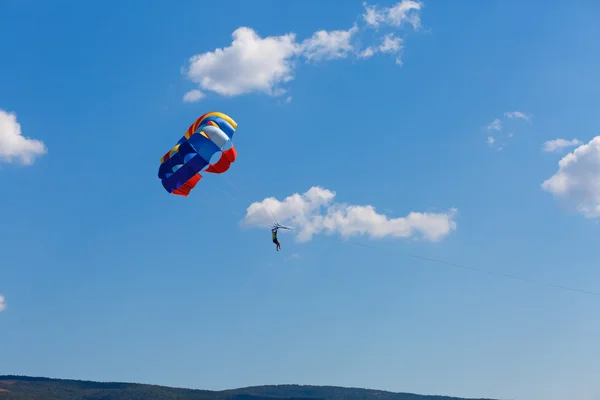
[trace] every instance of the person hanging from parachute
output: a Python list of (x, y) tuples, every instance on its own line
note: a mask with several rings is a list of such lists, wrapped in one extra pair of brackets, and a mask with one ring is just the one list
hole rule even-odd
[(277, 233), (278, 235), (278, 229), (282, 229), (291, 230), (293, 229), (280, 225), (279, 223), (275, 223), (277, 224), (273, 225), (271, 230), (272, 234), (272, 240), (275, 245), (276, 245), (276, 249), (278, 252), (281, 248), (281, 246), (278, 240)]
[(278, 229), (279, 228), (275, 227), (271, 229), (272, 235), (272, 240), (275, 245), (276, 243), (276, 251), (279, 251), (281, 247), (277, 237)]

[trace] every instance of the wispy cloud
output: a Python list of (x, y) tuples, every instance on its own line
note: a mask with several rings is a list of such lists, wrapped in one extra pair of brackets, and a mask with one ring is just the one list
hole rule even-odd
[[(488, 124), (484, 129), (488, 132), (493, 132), (493, 135), (487, 136), (487, 144), (492, 147), (500, 151), (501, 150), (508, 145), (508, 140), (513, 137), (514, 133), (510, 132), (507, 134), (502, 134), (504, 127), (505, 121), (498, 118), (494, 118), (494, 120)], [(513, 118), (526, 120), (526, 121), (530, 122), (530, 116), (520, 111), (511, 111), (509, 112), (505, 112), (504, 115), (505, 119), (509, 119)]]
[(521, 119), (525, 120), (529, 122), (531, 121), (531, 116), (528, 115), (520, 111), (511, 111), (509, 112), (505, 112), (504, 115), (505, 117), (510, 118), (514, 118)]
[(24, 165), (31, 165), (37, 157), (47, 153), (47, 149), (45, 145), (42, 141), (25, 137), (22, 133), (20, 124), (17, 120), (16, 114), (0, 109), (0, 161), (10, 163), (17, 161)]
[(399, 237), (404, 238), (420, 235), (430, 241), (439, 241), (457, 229), (455, 218), (457, 210), (451, 209), (444, 213), (410, 212), (406, 217), (390, 218), (382, 214), (377, 213), (374, 206), (368, 205), (351, 205), (334, 201), (336, 193), (315, 185), (303, 194), (296, 193), (280, 201), (274, 198), (268, 198), (251, 204), (242, 223), (251, 226), (263, 226), (267, 224), (271, 224), (274, 217), (283, 224), (292, 225), (297, 234), (296, 239), (301, 242), (310, 241), (315, 234), (339, 234), (343, 236), (366, 235), (376, 238), (391, 237)]
[(384, 7), (372, 6), (363, 1), (363, 5), (365, 8), (365, 13), (363, 14), (363, 18), (367, 24), (375, 28), (377, 28), (383, 25), (387, 25), (399, 27), (405, 24), (410, 24), (415, 30), (421, 27), (420, 12), (423, 7), (423, 3), (421, 2), (410, 0), (404, 0), (390, 7)]
[(541, 187), (546, 191), (550, 193), (569, 207), (588, 218), (600, 218), (600, 136), (595, 136), (589, 143), (581, 145), (573, 151), (563, 157), (558, 163), (558, 169), (556, 173), (548, 179), (542, 183)]
[(187, 103), (191, 103), (196, 102), (202, 99), (206, 96), (203, 92), (197, 89), (195, 89), (188, 91), (183, 97), (183, 101)]
[(543, 144), (543, 152), (557, 152), (563, 149), (567, 148), (581, 145), (583, 143), (577, 139), (567, 140), (560, 138), (548, 141)]
[(393, 33), (389, 33), (383, 38), (383, 42), (379, 45), (375, 46), (370, 46), (361, 51), (359, 55), (360, 58), (369, 58), (373, 56), (378, 53), (389, 54), (396, 54), (396, 64), (402, 65), (401, 55), (403, 47), (403, 39), (401, 38), (395, 37)]
[[(354, 57), (358, 59), (370, 58), (378, 53), (392, 55), (399, 65), (404, 43), (403, 39), (394, 36), (394, 32), (380, 33), (378, 29), (384, 26), (396, 30), (408, 25), (417, 30), (421, 24), (420, 14), (422, 3), (410, 0), (402, 0), (394, 6), (387, 8), (379, 8), (365, 4), (366, 12), (362, 22), (352, 24), (347, 30), (322, 30), (315, 32), (308, 38), (298, 42), (295, 32), (282, 35), (262, 37), (251, 27), (239, 27), (232, 34), (233, 39), (230, 46), (217, 49), (192, 56), (183, 72), (188, 79), (198, 85), (198, 89), (188, 92), (184, 97), (184, 101), (191, 102), (201, 100), (205, 91), (212, 92), (226, 96), (235, 96), (253, 92), (261, 92), (274, 96), (283, 95), (287, 91), (282, 85), (294, 79), (295, 68), (298, 61), (302, 59), (309, 63), (313, 63)], [(363, 42), (372, 43), (362, 47), (357, 38), (357, 32), (372, 32), (371, 39), (360, 38)]]
[(490, 131), (501, 131), (502, 129), (502, 122), (500, 119), (496, 118), (487, 126), (487, 130)]
[(4, 311), (6, 308), (5, 297), (2, 295), (0, 295), (0, 312)]

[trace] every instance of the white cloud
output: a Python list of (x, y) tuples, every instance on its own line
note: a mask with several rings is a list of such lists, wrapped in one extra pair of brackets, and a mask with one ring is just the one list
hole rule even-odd
[(293, 66), (291, 58), (299, 52), (299, 46), (295, 41), (295, 34), (290, 34), (261, 38), (253, 29), (246, 27), (240, 27), (232, 33), (233, 41), (231, 46), (191, 57), (189, 61), (189, 67), (187, 71), (187, 77), (194, 82), (199, 84), (201, 88), (223, 95), (233, 96), (256, 91), (272, 94), (276, 94), (276, 85), (293, 79)]
[(183, 97), (183, 101), (189, 103), (197, 102), (198, 101), (202, 99), (206, 96), (203, 92), (197, 89), (195, 89), (188, 91)]
[(546, 141), (543, 146), (543, 152), (557, 152), (565, 148), (570, 147), (578, 146), (583, 143), (577, 139), (567, 140), (560, 138), (554, 140)]
[(596, 136), (589, 143), (580, 146), (572, 152), (566, 155), (559, 161), (558, 170), (554, 175), (542, 183), (541, 187), (586, 217), (591, 218), (596, 218), (600, 217), (600, 136)]
[(48, 153), (46, 147), (42, 141), (28, 138), (22, 135), (21, 127), (17, 120), (15, 113), (11, 113), (0, 109), (0, 160), (10, 163), (16, 159), (25, 165), (31, 165), (38, 156)]
[(490, 131), (494, 130), (497, 131), (501, 131), (502, 127), (502, 122), (500, 119), (496, 118), (487, 126), (487, 130)]
[(313, 235), (322, 233), (329, 234), (337, 233), (343, 236), (366, 235), (377, 238), (388, 237), (409, 237), (419, 234), (431, 241), (439, 241), (456, 229), (454, 218), (456, 214), (456, 208), (444, 213), (431, 213), (411, 212), (406, 217), (390, 218), (382, 214), (377, 213), (373, 206), (350, 205), (334, 202), (336, 193), (320, 187), (315, 186), (302, 194), (296, 193), (280, 201), (274, 198), (267, 198), (259, 202), (255, 202), (248, 207), (243, 223), (252, 226), (262, 226), (273, 223), (273, 217), (284, 225), (291, 225), (297, 234), (296, 239), (302, 242), (311, 240)]
[[(294, 79), (294, 70), (300, 58), (312, 63), (351, 57), (368, 58), (378, 53), (382, 53), (395, 56), (396, 64), (402, 64), (400, 57), (403, 47), (403, 39), (394, 37), (390, 32), (383, 36), (375, 35), (373, 40), (382, 44), (362, 48), (355, 41), (356, 34), (364, 28), (355, 23), (348, 30), (319, 30), (303, 41), (297, 41), (295, 33), (288, 33), (283, 35), (262, 37), (250, 27), (239, 27), (232, 34), (232, 42), (230, 46), (195, 55), (189, 59), (188, 65), (182, 71), (188, 79), (198, 85), (198, 92), (188, 92), (183, 101), (196, 100), (201, 91), (208, 91), (227, 96), (235, 96), (255, 92), (262, 92), (276, 97), (287, 92), (281, 85)], [(419, 13), (423, 4), (410, 0), (403, 0), (394, 7), (379, 9), (365, 5), (368, 14), (374, 15), (378, 26), (384, 24), (396, 29), (408, 23), (416, 29), (421, 26)], [(368, 27), (376, 26), (365, 17)]]
[(402, 0), (402, 1), (391, 7), (380, 8), (376, 6), (371, 6), (366, 3), (363, 4), (366, 10), (362, 17), (368, 25), (376, 28), (382, 25), (388, 25), (398, 27), (402, 26), (405, 23), (412, 25), (414, 29), (418, 29), (421, 25), (419, 12), (424, 5), (420, 2), (409, 0)]
[(494, 144), (495, 142), (495, 138), (492, 136), (488, 136), (487, 141), (487, 142), (490, 146)]
[(348, 30), (343, 30), (329, 31), (321, 30), (314, 33), (312, 37), (303, 41), (299, 48), (303, 56), (312, 61), (319, 61), (336, 59), (348, 57), (349, 53), (354, 52), (354, 47), (351, 43), (352, 38), (357, 32), (359, 28), (355, 25)]
[(401, 55), (403, 48), (403, 39), (395, 37), (393, 33), (389, 33), (383, 38), (383, 42), (381, 45), (373, 47), (374, 46), (368, 47), (359, 54), (359, 58), (369, 58), (378, 53), (391, 54), (396, 54), (396, 64), (402, 65)]
[(384, 37), (384, 42), (379, 48), (379, 50), (383, 53), (394, 53), (400, 50), (401, 48), (402, 39), (400, 38), (395, 38), (393, 33), (390, 33)]
[(0, 312), (4, 311), (6, 308), (5, 297), (2, 295), (0, 295)]
[(504, 115), (508, 118), (514, 118), (521, 119), (525, 120), (529, 122), (531, 117), (522, 112), (518, 111), (513, 111), (511, 112), (505, 112)]
[(369, 58), (376, 54), (377, 50), (377, 48), (375, 47), (368, 47), (362, 51), (359, 56), (362, 58)]

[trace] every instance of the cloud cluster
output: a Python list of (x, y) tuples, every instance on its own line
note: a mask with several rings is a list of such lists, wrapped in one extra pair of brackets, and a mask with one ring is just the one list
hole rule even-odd
[[(502, 135), (503, 127), (504, 123), (500, 118), (496, 118), (487, 125), (485, 129), (489, 134), (486, 141), (489, 146), (498, 150), (501, 151), (507, 144), (508, 139), (512, 137), (513, 133), (509, 131), (506, 135)], [(531, 123), (531, 116), (524, 113), (520, 111), (511, 111), (503, 113), (506, 119), (521, 119)], [(498, 142), (498, 139), (503, 139), (503, 142)]]
[(558, 163), (558, 171), (551, 177), (542, 183), (542, 188), (564, 202), (569, 207), (588, 218), (600, 218), (600, 136), (596, 136), (589, 143), (581, 145), (572, 152), (564, 156)]
[(17, 161), (24, 165), (31, 165), (37, 157), (46, 153), (47, 151), (45, 144), (41, 141), (22, 136), (21, 126), (17, 120), (16, 114), (8, 112), (0, 109), (0, 161), (10, 163)]
[[(378, 53), (393, 55), (397, 63), (401, 64), (400, 58), (403, 47), (403, 38), (395, 37), (394, 32), (380, 33), (380, 28), (398, 29), (408, 24), (417, 30), (421, 24), (420, 19), (421, 3), (411, 0), (403, 0), (393, 7), (379, 8), (366, 5), (362, 24), (354, 23), (348, 30), (318, 31), (308, 38), (298, 42), (294, 33), (288, 33), (283, 35), (262, 37), (250, 27), (239, 27), (232, 34), (232, 42), (230, 46), (192, 56), (183, 71), (187, 78), (198, 85), (197, 89), (192, 90), (184, 95), (184, 102), (195, 102), (205, 97), (204, 91), (209, 91), (226, 96), (235, 96), (259, 91), (276, 97), (287, 92), (281, 85), (294, 79), (294, 73), (298, 60), (303, 59), (308, 63), (347, 58), (354, 55), (357, 59), (369, 58)], [(376, 43), (362, 48), (357, 43), (357, 33), (366, 31), (368, 28), (375, 31), (373, 39)]]
[(567, 140), (560, 138), (554, 140), (546, 141), (543, 146), (543, 152), (558, 152), (564, 149), (569, 147), (573, 147), (581, 145), (583, 143), (577, 139)]
[(454, 218), (456, 214), (456, 209), (452, 209), (445, 213), (433, 213), (411, 212), (406, 217), (390, 218), (382, 214), (377, 213), (374, 207), (370, 205), (351, 205), (335, 202), (335, 192), (316, 186), (302, 194), (296, 193), (280, 201), (274, 198), (267, 198), (259, 202), (252, 203), (248, 208), (243, 223), (252, 226), (261, 226), (272, 224), (273, 218), (277, 219), (280, 223), (292, 225), (297, 235), (296, 239), (301, 242), (310, 241), (315, 234), (332, 234), (337, 233), (346, 237), (356, 235), (368, 235), (375, 238), (392, 237), (410, 237), (418, 234), (431, 241), (438, 241), (444, 238), (457, 228)]
[(6, 308), (5, 297), (2, 295), (0, 295), (0, 312), (4, 311)]

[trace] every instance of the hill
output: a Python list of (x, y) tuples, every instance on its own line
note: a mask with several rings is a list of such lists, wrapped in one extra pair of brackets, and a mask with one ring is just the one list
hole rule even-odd
[(198, 390), (143, 384), (127, 383), (82, 381), (7, 375), (0, 377), (0, 400), (476, 400), (442, 396), (429, 396), (405, 393), (396, 393), (367, 389), (337, 387), (327, 386), (281, 385), (260, 386), (220, 391)]

